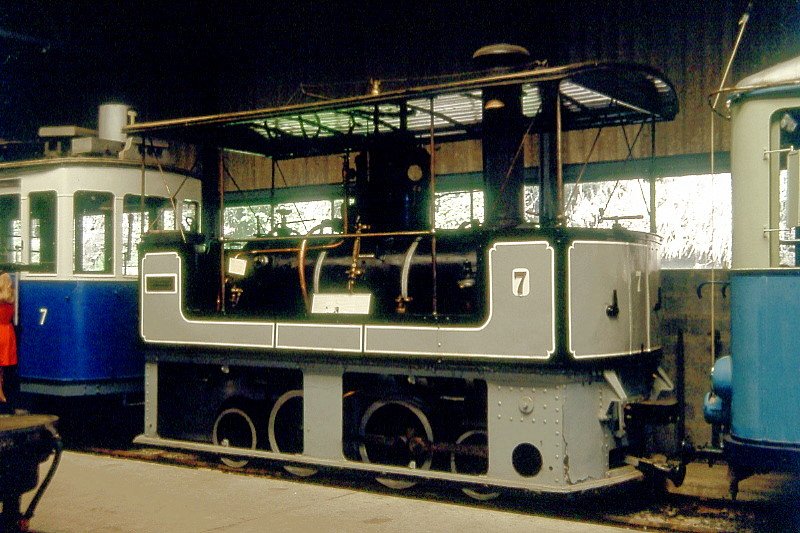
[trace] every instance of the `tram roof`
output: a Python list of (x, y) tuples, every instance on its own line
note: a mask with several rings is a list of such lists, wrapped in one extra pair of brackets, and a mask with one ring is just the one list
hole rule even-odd
[[(127, 134), (213, 145), (219, 148), (283, 157), (293, 157), (339, 152), (356, 146), (375, 133), (386, 134), (403, 129), (421, 138), (429, 137), (432, 128), (436, 137), (456, 140), (480, 137), (482, 114), (482, 92), (489, 88), (521, 84), (523, 115), (530, 120), (532, 133), (551, 129), (554, 113), (542, 113), (541, 87), (545, 84), (557, 84), (562, 99), (561, 118), (563, 131), (673, 119), (678, 111), (677, 97), (671, 82), (657, 70), (647, 66), (631, 63), (586, 62), (556, 67), (543, 67), (499, 72), (485, 71), (437, 78), (435, 82), (381, 93), (330, 99), (321, 98), (303, 103), (245, 111), (140, 123), (125, 128)], [(404, 122), (400, 110), (406, 110)]]
[(746, 91), (755, 87), (759, 87), (767, 85), (773, 86), (782, 85), (797, 85), (800, 81), (800, 56), (775, 65), (760, 71), (745, 78), (736, 84), (736, 88), (742, 91)]

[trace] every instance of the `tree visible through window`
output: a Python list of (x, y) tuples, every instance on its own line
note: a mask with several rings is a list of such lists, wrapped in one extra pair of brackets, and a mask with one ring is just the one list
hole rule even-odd
[[(666, 268), (697, 268), (728, 267), (730, 263), (731, 237), (731, 182), (730, 173), (714, 175), (693, 175), (659, 178), (656, 188), (657, 214), (657, 232), (662, 238), (662, 266)], [(649, 231), (650, 218), (649, 183), (647, 179), (624, 179), (565, 185), (565, 216), (568, 227), (610, 228), (617, 225), (636, 231)], [(225, 210), (225, 236), (229, 239), (274, 235), (282, 231), (287, 234), (306, 234), (332, 215), (329, 205), (333, 205), (333, 216), (340, 220), (342, 200), (280, 203), (273, 209), (269, 204), (229, 207)], [(484, 194), (478, 189), (436, 192), (435, 217), (437, 229), (466, 229), (484, 223)], [(539, 185), (526, 185), (524, 192), (524, 216), (527, 223), (538, 224)]]
[(74, 268), (77, 273), (113, 273), (113, 237), (114, 233), (113, 216), (113, 195), (109, 193), (89, 191), (77, 191), (74, 196), (75, 238)]

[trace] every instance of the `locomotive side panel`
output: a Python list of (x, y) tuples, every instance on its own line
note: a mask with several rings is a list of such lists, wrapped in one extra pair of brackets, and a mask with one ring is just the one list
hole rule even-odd
[(652, 349), (650, 335), (650, 283), (652, 279), (650, 271), (655, 266), (649, 261), (650, 247), (646, 244), (606, 242), (575, 241), (569, 251), (569, 351), (576, 358), (610, 357), (645, 353)]
[(184, 312), (183, 289), (185, 272), (182, 258), (175, 252), (146, 253), (142, 263), (141, 332), (146, 342), (300, 350), (307, 352), (343, 352), (377, 354), (530, 359), (546, 360), (555, 350), (554, 249), (545, 241), (534, 242), (498, 242), (488, 252), (488, 286), (486, 290), (489, 312), (484, 323), (476, 327), (366, 324), (355, 315), (337, 315), (338, 323), (314, 323), (313, 318), (302, 322), (275, 322), (267, 318), (243, 320), (190, 317)]
[(142, 259), (141, 290), (141, 307), (140, 322), (142, 338), (147, 342), (198, 345), (214, 345), (269, 348), (274, 346), (274, 324), (254, 321), (235, 321), (193, 320), (184, 315), (184, 274), (183, 261), (177, 252), (146, 253)]
[(473, 328), (440, 326), (436, 327), (366, 325), (365, 330), (365, 352), (380, 354), (430, 355), (468, 358), (482, 357), (547, 360), (555, 351), (555, 317), (554, 250), (547, 241), (531, 242), (497, 242), (488, 251), (488, 276), (487, 285), (488, 317), (482, 325)]

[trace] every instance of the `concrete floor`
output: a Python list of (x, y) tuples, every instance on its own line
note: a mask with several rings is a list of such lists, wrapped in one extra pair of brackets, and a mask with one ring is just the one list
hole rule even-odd
[[(70, 452), (64, 452), (59, 469), (41, 501), (31, 523), (32, 530), (39, 532), (255, 532), (273, 531), (286, 532), (342, 533), (395, 532), (456, 532), (535, 531), (539, 533), (618, 532), (624, 529), (447, 503), (432, 502), (342, 488), (323, 486), (287, 480), (262, 478), (201, 468), (189, 468)], [(25, 507), (32, 496), (32, 491), (22, 500)], [(40, 466), (42, 474), (48, 462)]]

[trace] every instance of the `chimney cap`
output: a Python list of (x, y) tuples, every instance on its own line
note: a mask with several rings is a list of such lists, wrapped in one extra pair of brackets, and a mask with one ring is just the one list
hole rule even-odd
[(517, 45), (505, 43), (500, 43), (484, 46), (475, 51), (472, 58), (481, 65), (488, 68), (497, 67), (506, 67), (515, 66), (523, 63), (529, 59), (530, 55), (529, 51), (524, 47)]

